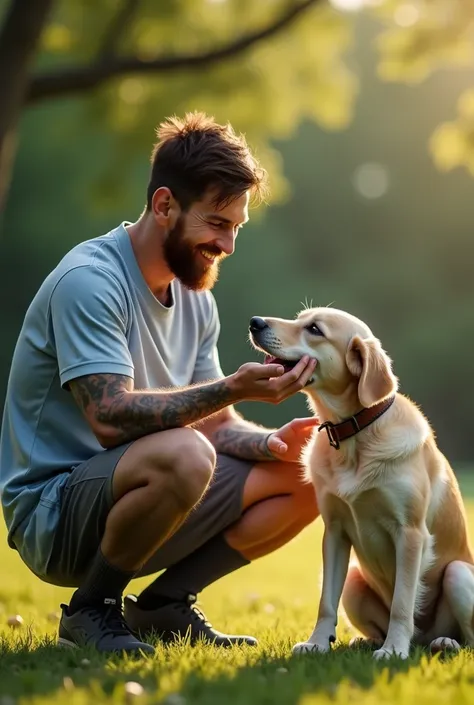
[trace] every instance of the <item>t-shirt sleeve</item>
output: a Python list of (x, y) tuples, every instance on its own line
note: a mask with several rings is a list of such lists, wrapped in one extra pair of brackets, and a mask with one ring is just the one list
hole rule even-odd
[(97, 267), (81, 266), (67, 272), (60, 280), (53, 291), (50, 301), (50, 314), (55, 346), (57, 355), (61, 385), (65, 388), (70, 380), (80, 376), (103, 373), (125, 375), (134, 378), (134, 367), (127, 341), (127, 308), (125, 295), (123, 289), (115, 277)]
[(192, 381), (193, 383), (222, 378), (225, 376), (221, 368), (217, 344), (220, 332), (220, 322), (216, 303), (213, 295), (208, 293), (209, 303), (210, 301), (207, 326), (201, 340), (200, 346), (198, 352)]

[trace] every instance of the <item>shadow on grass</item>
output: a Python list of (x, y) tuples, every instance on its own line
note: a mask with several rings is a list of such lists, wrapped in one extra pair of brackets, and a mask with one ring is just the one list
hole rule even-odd
[(409, 660), (394, 659), (390, 663), (375, 661), (368, 650), (354, 650), (344, 646), (339, 646), (327, 654), (311, 654), (283, 657), (276, 657), (269, 654), (262, 654), (256, 663), (239, 668), (235, 675), (220, 674), (211, 680), (203, 678), (199, 672), (194, 672), (189, 675), (180, 692), (186, 702), (201, 705), (219, 705), (232, 703), (297, 705), (304, 695), (325, 694), (333, 697), (340, 684), (344, 681), (364, 689), (369, 689), (382, 671), (388, 668), (390, 676), (403, 672), (408, 672), (410, 668), (418, 666), (422, 658), (427, 653), (421, 650), (414, 652)]
[(390, 674), (405, 672), (418, 664), (426, 652), (415, 650), (408, 661), (395, 659), (389, 662), (376, 662), (368, 650), (354, 650), (342, 645), (335, 648), (328, 654), (288, 656), (289, 644), (281, 643), (260, 649), (257, 654), (250, 646), (223, 651), (212, 647), (201, 647), (196, 651), (183, 644), (172, 647), (159, 646), (155, 657), (131, 658), (119, 656), (102, 655), (87, 649), (69, 650), (58, 647), (52, 638), (39, 641), (29, 634), (12, 641), (0, 638), (0, 694), (14, 697), (53, 696), (59, 701), (66, 702), (71, 691), (77, 688), (86, 688), (90, 698), (103, 702), (109, 695), (114, 703), (129, 702), (125, 694), (125, 683), (132, 681), (140, 683), (148, 695), (136, 702), (155, 703), (162, 701), (175, 705), (219, 705), (272, 703), (276, 705), (296, 705), (305, 694), (323, 693), (333, 696), (342, 680), (363, 688), (370, 688), (381, 671), (388, 668)]
[(84, 684), (93, 679), (105, 680), (105, 668), (111, 659), (86, 649), (71, 650), (58, 647), (55, 639), (43, 638), (40, 642), (28, 633), (13, 640), (0, 637), (0, 696), (7, 695), (14, 697), (37, 695), (49, 695), (60, 690), (67, 691), (71, 686), (69, 679), (74, 683)]

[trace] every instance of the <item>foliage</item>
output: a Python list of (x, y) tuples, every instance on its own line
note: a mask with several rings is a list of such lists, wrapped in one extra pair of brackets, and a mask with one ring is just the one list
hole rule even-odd
[[(114, 138), (114, 158), (103, 175), (101, 194), (110, 197), (131, 154), (148, 150), (156, 123), (166, 115), (198, 107), (215, 115), (218, 120), (229, 120), (240, 130), (245, 132), (270, 172), (275, 200), (289, 196), (289, 185), (282, 172), (280, 159), (271, 142), (289, 138), (306, 119), (315, 121), (323, 130), (344, 130), (353, 117), (358, 90), (358, 74), (350, 65), (356, 25), (351, 14), (337, 11), (327, 0), (319, 0), (290, 26), (268, 40), (256, 43), (243, 53), (207, 67), (204, 81), (198, 80), (193, 69), (145, 74), (139, 72), (116, 78), (94, 93), (88, 119), (105, 119)], [(282, 0), (258, 3), (247, 0), (175, 0), (159, 7), (154, 0), (123, 0), (123, 7), (130, 6), (129, 21), (114, 34), (111, 30), (122, 6), (111, 0), (98, 4), (88, 0), (58, 0), (42, 41), (37, 67), (43, 70), (94, 63), (98, 57), (133, 56), (146, 60), (161, 56), (175, 57), (187, 53), (199, 53), (224, 45), (247, 31), (268, 25), (290, 5)], [(471, 67), (474, 57), (472, 3), (454, 0), (333, 0), (335, 6), (363, 6), (379, 25), (373, 58), (380, 80), (418, 85), (438, 69)], [(472, 164), (472, 113), (468, 93), (461, 101), (461, 118), (454, 125), (448, 122), (435, 131), (430, 142), (435, 162), (442, 170)]]
[[(351, 32), (347, 18), (335, 13), (328, 4), (321, 2), (308, 11), (289, 28), (271, 39), (257, 44), (231, 60), (220, 62), (206, 69), (204, 80), (197, 80), (193, 70), (144, 75), (136, 74), (117, 78), (106, 85), (88, 105), (87, 120), (106, 120), (114, 139), (113, 149), (114, 155), (101, 181), (101, 198), (109, 198), (123, 179), (123, 170), (131, 155), (149, 151), (157, 123), (166, 115), (198, 108), (211, 113), (220, 121), (229, 121), (246, 135), (270, 173), (274, 199), (282, 198), (289, 187), (282, 174), (278, 153), (271, 147), (271, 139), (287, 139), (304, 118), (313, 119), (327, 129), (340, 129), (348, 125), (357, 84), (356, 78), (344, 65), (342, 55), (349, 45)], [(252, 28), (265, 26), (281, 13), (288, 3), (276, 2), (255, 3), (248, 0), (213, 3), (205, 0), (172, 2), (158, 9), (155, 1), (142, 2), (135, 20), (115, 51), (121, 54), (150, 58), (158, 54), (172, 56), (186, 52), (201, 52), (227, 43)], [(60, 67), (64, 63), (91, 61), (100, 50), (100, 43), (116, 4), (104, 1), (99, 8), (86, 0), (75, 3), (62, 0), (44, 36), (41, 64)]]
[[(390, 26), (380, 34), (376, 42), (379, 55), (378, 74), (382, 80), (404, 82), (414, 86), (429, 78), (434, 71), (445, 68), (471, 69), (474, 61), (474, 7), (472, 3), (461, 0), (422, 0), (415, 2), (400, 0), (389, 0), (376, 3), (374, 14)], [(466, 89), (458, 101), (458, 119), (452, 122), (444, 122), (431, 134), (430, 145), (435, 164), (444, 172), (457, 167), (465, 167), (470, 174), (474, 175), (474, 99), (472, 90)]]

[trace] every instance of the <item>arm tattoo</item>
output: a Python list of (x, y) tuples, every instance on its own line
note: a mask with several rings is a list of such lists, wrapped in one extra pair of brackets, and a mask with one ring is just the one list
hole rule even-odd
[(111, 374), (94, 374), (75, 379), (69, 386), (76, 401), (90, 422), (97, 427), (113, 431), (113, 445), (119, 445), (155, 432), (186, 426), (208, 417), (232, 403), (232, 394), (224, 379), (178, 390), (164, 391), (133, 390), (133, 381), (127, 376)]
[(224, 453), (239, 458), (249, 460), (262, 461), (275, 460), (275, 458), (268, 448), (267, 441), (269, 436), (272, 431), (269, 429), (261, 428), (251, 423), (244, 420), (217, 428), (212, 437), (212, 441), (218, 453)]

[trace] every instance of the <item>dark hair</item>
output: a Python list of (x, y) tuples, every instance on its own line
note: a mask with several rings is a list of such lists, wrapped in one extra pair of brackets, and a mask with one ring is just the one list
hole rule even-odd
[(245, 192), (250, 191), (253, 200), (263, 201), (266, 194), (266, 172), (258, 163), (249, 148), (244, 137), (236, 135), (230, 124), (218, 125), (213, 118), (199, 112), (185, 114), (184, 119), (170, 117), (160, 124), (156, 131), (158, 139), (151, 156), (152, 167), (147, 192), (147, 210), (150, 210), (153, 194), (159, 187), (166, 186), (171, 191), (183, 210), (187, 210), (192, 203), (202, 198), (205, 193), (212, 189), (216, 192), (213, 204), (218, 207), (228, 203)]

